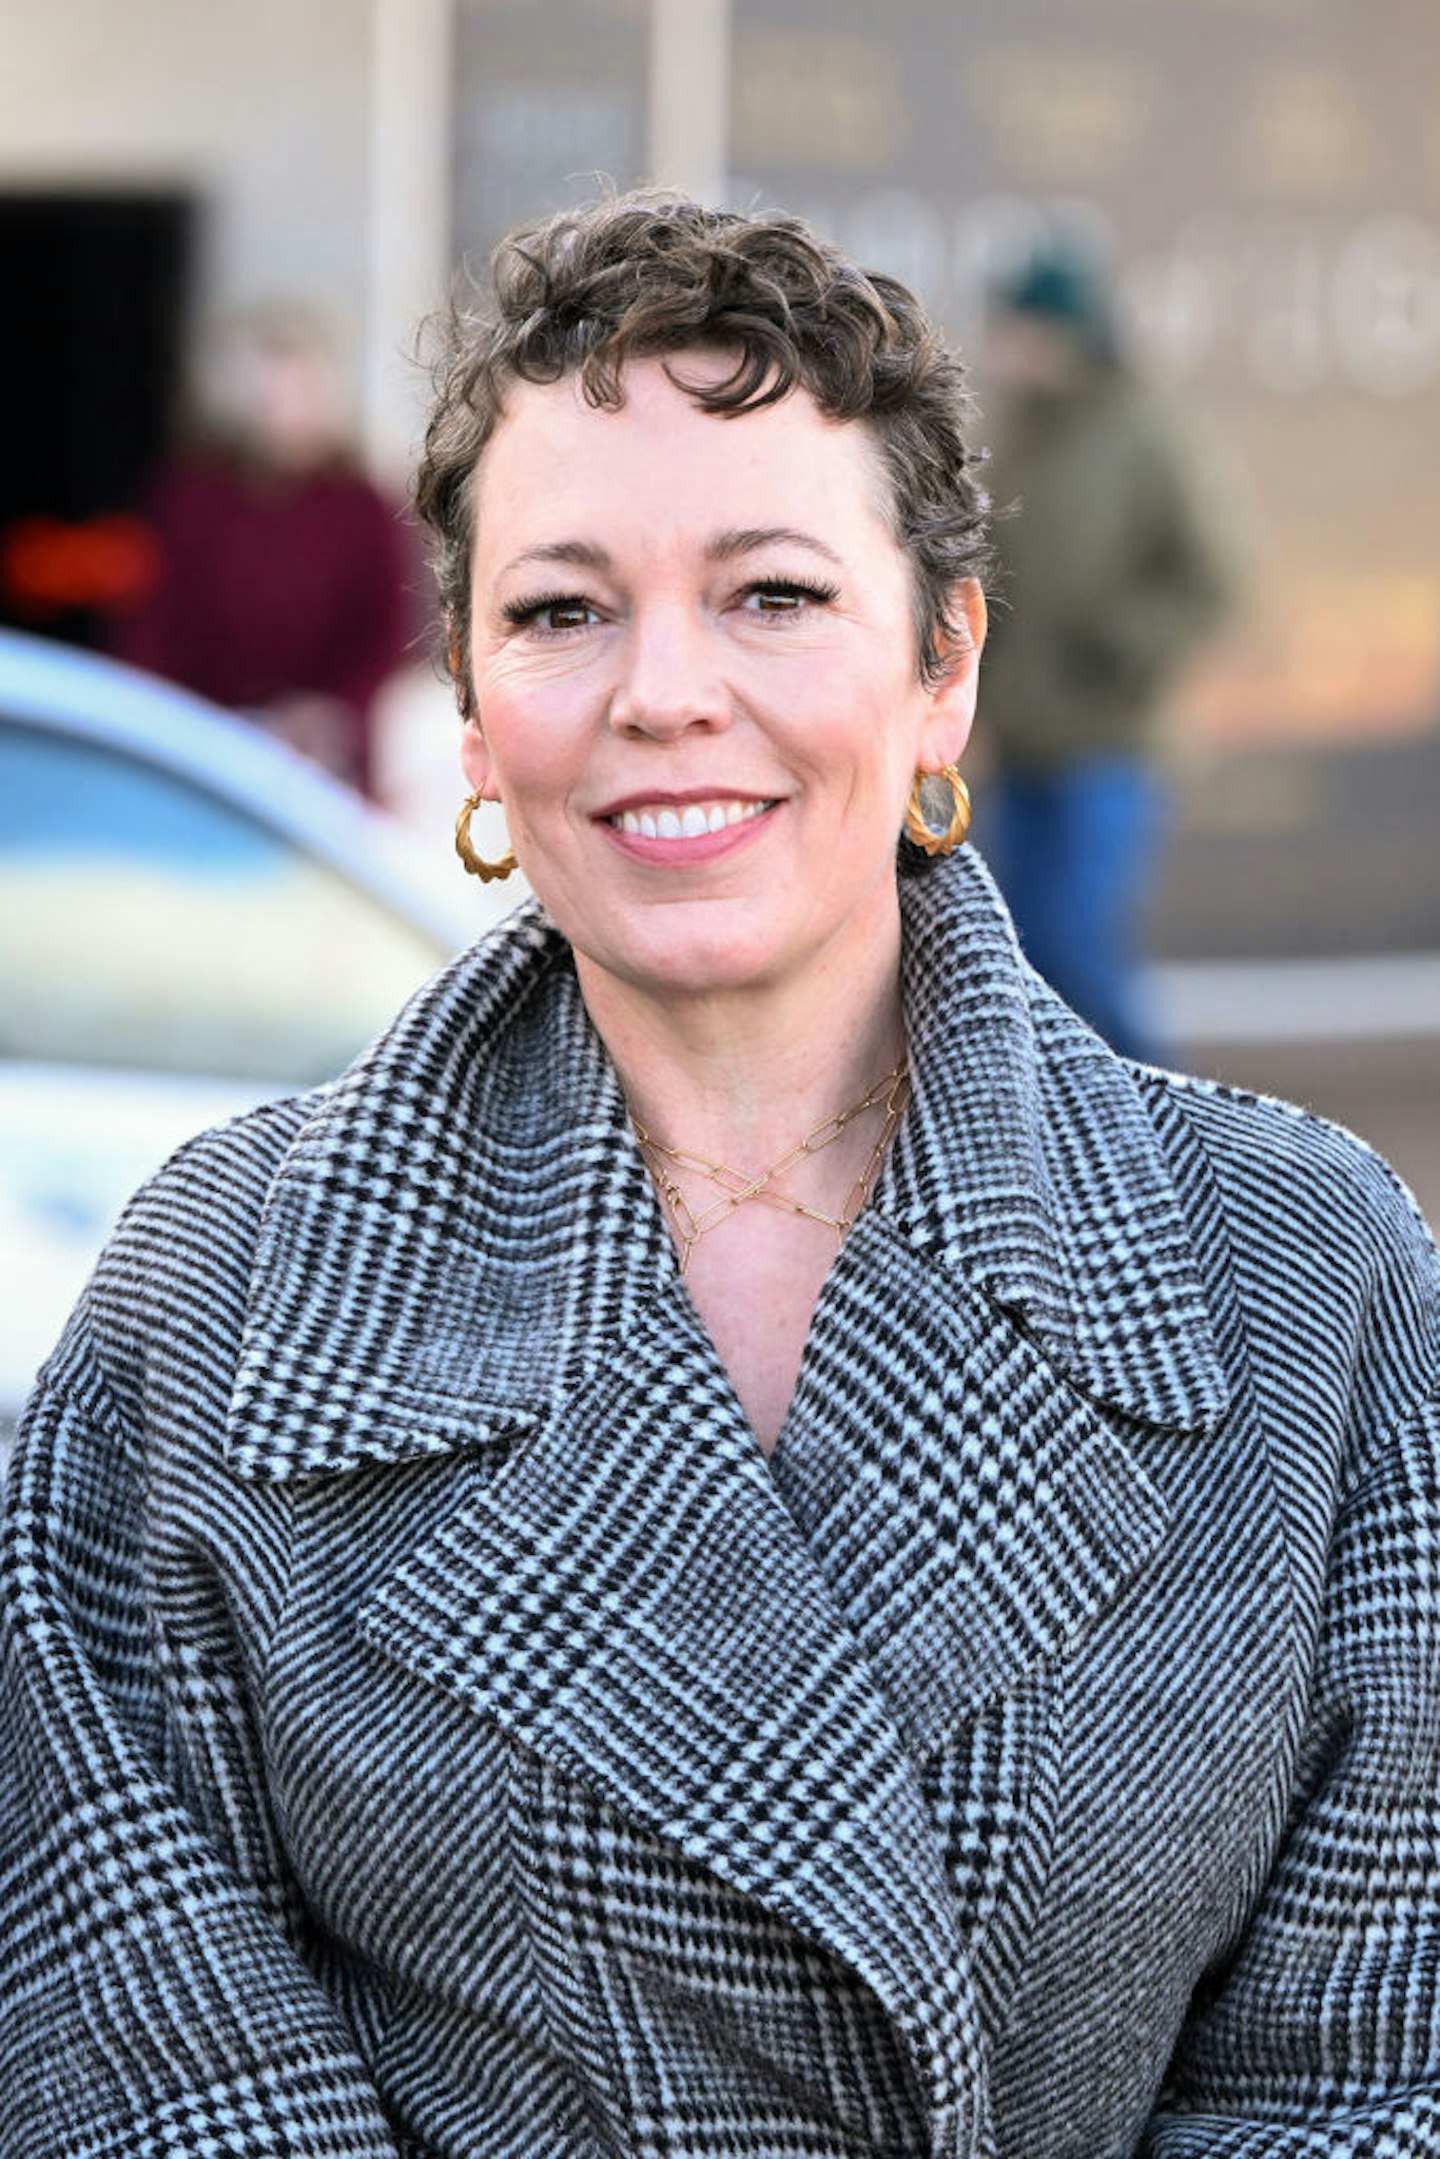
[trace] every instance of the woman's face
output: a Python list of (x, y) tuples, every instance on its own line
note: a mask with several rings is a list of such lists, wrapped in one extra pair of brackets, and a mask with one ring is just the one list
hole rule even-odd
[[(828, 421), (803, 389), (776, 405), (728, 419), (708, 414), (671, 382), (657, 360), (627, 366), (624, 405), (611, 412), (586, 405), (575, 380), (515, 387), (476, 476), (472, 657), (475, 717), (466, 727), (464, 764), (472, 786), (503, 802), (513, 847), (533, 887), (586, 966), (653, 994), (702, 994), (817, 980), (896, 936), (894, 849), (913, 772), (958, 759), (970, 724), (985, 610), (977, 586), (961, 587), (959, 613), (970, 631), (943, 686), (932, 691), (919, 681), (908, 566), (885, 522), (885, 477), (866, 429)], [(688, 354), (678, 363), (689, 380), (726, 371), (712, 355)]]

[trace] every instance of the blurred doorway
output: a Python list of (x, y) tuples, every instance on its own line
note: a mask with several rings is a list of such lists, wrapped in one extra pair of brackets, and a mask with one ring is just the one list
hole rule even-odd
[(138, 512), (144, 485), (168, 434), (179, 380), (195, 221), (194, 200), (179, 191), (29, 191), (0, 193), (0, 276), (10, 329), (0, 354), (0, 622), (79, 643), (99, 643), (107, 616), (133, 596), (150, 571), (150, 542)]

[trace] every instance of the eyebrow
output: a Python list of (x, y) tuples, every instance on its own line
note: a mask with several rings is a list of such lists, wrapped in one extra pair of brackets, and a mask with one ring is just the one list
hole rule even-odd
[(841, 566), (841, 557), (820, 538), (799, 528), (778, 526), (734, 529), (717, 534), (705, 549), (709, 560), (726, 561), (738, 556), (781, 544), (797, 546), (818, 554), (837, 566)]
[[(819, 537), (796, 527), (730, 528), (715, 535), (706, 545), (706, 559), (715, 562), (724, 562), (780, 544), (799, 546), (840, 567), (842, 558)], [(505, 566), (502, 576), (531, 564), (564, 565), (604, 572), (612, 568), (612, 556), (600, 545), (577, 538), (544, 542), (523, 550)]]
[(500, 571), (502, 576), (531, 564), (555, 564), (603, 570), (610, 566), (610, 558), (606, 550), (594, 544), (579, 540), (560, 540), (555, 542), (541, 543), (523, 550)]

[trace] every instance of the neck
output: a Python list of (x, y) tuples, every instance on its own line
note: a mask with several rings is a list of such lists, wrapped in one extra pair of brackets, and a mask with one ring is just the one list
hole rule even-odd
[(577, 953), (577, 971), (588, 1010), (613, 1062), (634, 1116), (665, 1141), (747, 1168), (770, 1160), (819, 1123), (851, 1103), (904, 1055), (905, 1040), (899, 980), (898, 918), (893, 937), (856, 967), (850, 954), (844, 973), (820, 968), (806, 985), (764, 985), (733, 992), (651, 995), (592, 967)]

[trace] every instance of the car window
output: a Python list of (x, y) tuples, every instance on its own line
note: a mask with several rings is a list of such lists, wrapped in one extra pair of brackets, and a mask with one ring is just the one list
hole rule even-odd
[(13, 1056), (285, 1082), (326, 1078), (342, 1067), (444, 957), (436, 943), (377, 898), (203, 787), (126, 751), (7, 721), (0, 728), (0, 1048)]

